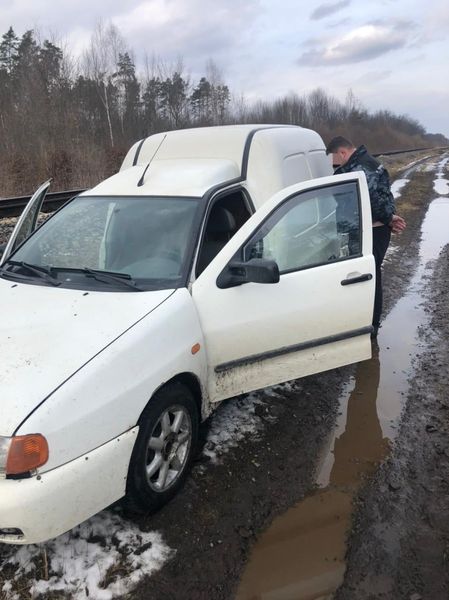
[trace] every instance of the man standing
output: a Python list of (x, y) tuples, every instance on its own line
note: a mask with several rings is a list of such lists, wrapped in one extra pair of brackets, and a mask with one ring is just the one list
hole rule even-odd
[(363, 171), (366, 176), (370, 197), (373, 227), (373, 254), (375, 259), (376, 273), (376, 280), (372, 338), (377, 337), (382, 309), (382, 293), (381, 266), (390, 241), (391, 232), (401, 232), (406, 226), (404, 219), (395, 214), (394, 198), (391, 192), (388, 171), (375, 158), (368, 154), (367, 149), (362, 145), (356, 148), (351, 141), (341, 136), (333, 137), (326, 149), (326, 153), (333, 156), (334, 175), (355, 171)]

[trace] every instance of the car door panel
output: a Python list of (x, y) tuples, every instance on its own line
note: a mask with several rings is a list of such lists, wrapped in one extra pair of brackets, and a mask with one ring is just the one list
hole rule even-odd
[[(371, 352), (370, 337), (374, 290), (374, 260), (372, 256), (371, 219), (368, 192), (363, 174), (351, 174), (325, 178), (293, 186), (274, 196), (250, 218), (193, 284), (192, 293), (203, 329), (208, 359), (208, 387), (211, 400), (220, 400), (233, 395), (369, 358)], [(227, 264), (258, 230), (262, 232), (271, 217), (288, 198), (316, 189), (357, 180), (361, 205), (360, 226), (363, 232), (361, 253), (328, 263), (282, 273), (278, 284), (262, 284), (250, 283), (220, 290), (216, 285), (216, 278)], [(307, 254), (307, 244), (301, 244), (291, 230), (288, 235), (294, 254), (300, 252)], [(280, 226), (269, 243), (275, 249), (282, 248), (285, 242)], [(308, 241), (323, 235), (311, 215), (312, 231), (308, 227)], [(372, 276), (354, 285), (341, 284), (365, 275)], [(327, 248), (326, 243), (321, 242), (321, 248)], [(264, 239), (266, 250), (268, 234)], [(288, 257), (284, 267), (288, 266)]]

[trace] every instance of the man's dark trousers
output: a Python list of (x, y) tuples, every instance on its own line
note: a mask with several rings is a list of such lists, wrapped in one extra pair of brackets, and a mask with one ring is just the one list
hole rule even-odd
[(384, 257), (389, 245), (391, 234), (391, 229), (387, 224), (382, 226), (377, 226), (372, 228), (373, 234), (373, 253), (375, 260), (376, 274), (375, 295), (373, 319), (374, 334), (376, 334), (379, 327), (383, 300), (381, 267)]

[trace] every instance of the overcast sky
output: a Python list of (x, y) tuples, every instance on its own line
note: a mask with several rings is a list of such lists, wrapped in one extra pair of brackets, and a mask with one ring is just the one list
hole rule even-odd
[(260, 98), (271, 99), (293, 91), (301, 94), (320, 86), (343, 101), (349, 89), (371, 110), (388, 109), (415, 117), (431, 132), (449, 133), (449, 0), (313, 0), (309, 2), (293, 0), (0, 0), (0, 31), (2, 35), (11, 25), (19, 35), (27, 29), (39, 29), (44, 35), (67, 41), (73, 52), (79, 52), (88, 42), (96, 23), (102, 21), (115, 23), (134, 52), (137, 64), (146, 55), (156, 54), (166, 61), (173, 61), (181, 55), (193, 80), (204, 74), (206, 61), (211, 58), (219, 65), (232, 91), (249, 99)]

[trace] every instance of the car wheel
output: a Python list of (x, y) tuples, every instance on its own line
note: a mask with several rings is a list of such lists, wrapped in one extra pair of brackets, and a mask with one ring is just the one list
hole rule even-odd
[(139, 424), (139, 433), (133, 450), (128, 473), (125, 506), (135, 512), (150, 512), (155, 511), (171, 499), (184, 483), (190, 467), (197, 443), (199, 420), (197, 405), (191, 391), (183, 384), (177, 382), (168, 385), (157, 391), (143, 412)]

